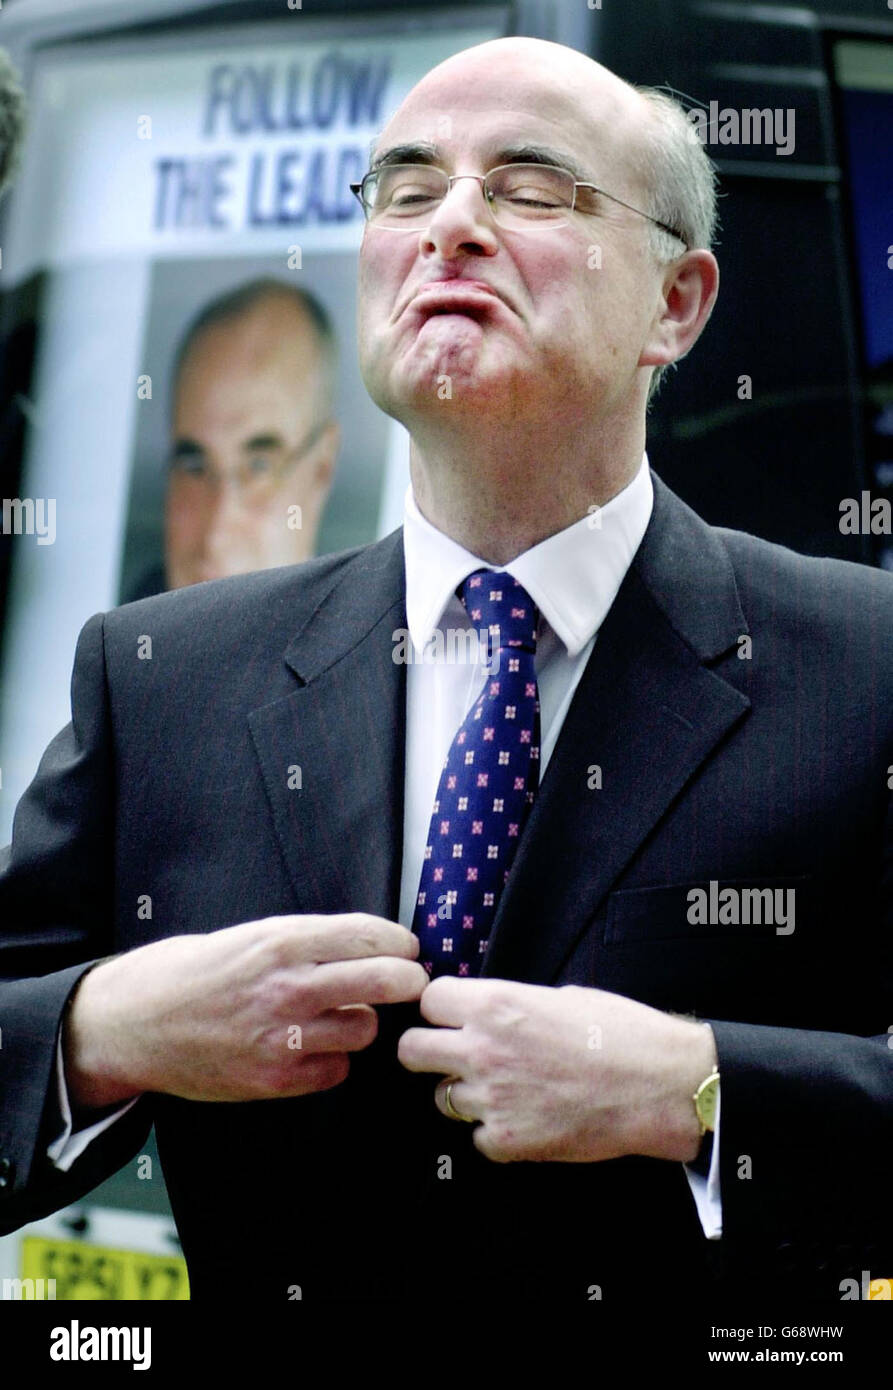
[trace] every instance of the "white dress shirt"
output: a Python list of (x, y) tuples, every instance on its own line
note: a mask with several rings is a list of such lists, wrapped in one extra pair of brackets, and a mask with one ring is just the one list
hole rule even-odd
[[(407, 618), (413, 658), (407, 665), (407, 710), (403, 855), (399, 912), (399, 923), (411, 929), (432, 810), (442, 766), (455, 733), (481, 690), (486, 673), (478, 652), (473, 660), (433, 660), (424, 653), (436, 629), (472, 627), (455, 590), (473, 570), (491, 567), (432, 525), (419, 511), (410, 485), (405, 498), (404, 531)], [(597, 632), (612, 604), (647, 528), (653, 505), (653, 491), (646, 454), (633, 481), (606, 504), (502, 566), (529, 592), (541, 615), (535, 660), (541, 712), (540, 778), (555, 747), (566, 713), (596, 640)], [(136, 1102), (131, 1100), (111, 1115), (72, 1136), (60, 1041), (57, 1054), (60, 1109), (66, 1123), (64, 1132), (47, 1150), (57, 1167), (67, 1170), (89, 1143)], [(722, 1234), (719, 1177), (719, 1115), (707, 1179), (684, 1166), (706, 1237), (717, 1240)]]

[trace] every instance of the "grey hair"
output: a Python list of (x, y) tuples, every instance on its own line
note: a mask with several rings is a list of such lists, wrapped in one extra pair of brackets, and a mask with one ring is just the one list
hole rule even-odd
[[(640, 173), (649, 192), (648, 212), (654, 217), (678, 229), (688, 247), (711, 249), (718, 225), (716, 170), (683, 106), (664, 92), (650, 87), (634, 87), (651, 108), (652, 119), (643, 133), (640, 158)], [(652, 223), (649, 227), (650, 247), (659, 264), (669, 264), (681, 255), (680, 242)], [(651, 402), (672, 363), (654, 368), (646, 401)]]
[(19, 164), (25, 129), (26, 101), (19, 77), (5, 50), (0, 49), (0, 195), (4, 191), (16, 172)]

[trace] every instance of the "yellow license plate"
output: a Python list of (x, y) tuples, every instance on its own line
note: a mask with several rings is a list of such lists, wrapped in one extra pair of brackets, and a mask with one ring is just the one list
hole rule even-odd
[(52, 1287), (46, 1282), (54, 1279), (56, 1300), (189, 1300), (189, 1290), (186, 1263), (182, 1257), (147, 1254), (135, 1251), (106, 1248), (77, 1241), (65, 1241), (29, 1236), (22, 1240), (21, 1275), (22, 1280), (44, 1280), (43, 1286), (35, 1284), (35, 1289), (43, 1289), (45, 1298)]

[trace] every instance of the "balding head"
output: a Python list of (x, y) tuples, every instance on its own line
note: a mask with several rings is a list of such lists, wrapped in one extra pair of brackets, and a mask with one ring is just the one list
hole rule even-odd
[(571, 128), (578, 127), (581, 142), (591, 141), (591, 154), (599, 150), (630, 167), (629, 193), (641, 191), (645, 167), (643, 142), (655, 120), (653, 108), (635, 88), (602, 65), (578, 51), (550, 41), (520, 36), (490, 40), (450, 56), (431, 70), (412, 89), (374, 143), (373, 157), (411, 121), (438, 130), (449, 124), (459, 109), (476, 111), (482, 117), (505, 110), (504, 93), (509, 92), (515, 109), (540, 115), (555, 128), (556, 140), (565, 141)]
[(307, 290), (269, 275), (248, 282), (219, 296), (202, 307), (185, 330), (175, 355), (172, 373), (172, 394), (176, 396), (187, 360), (203, 338), (213, 330), (226, 329), (232, 343), (238, 339), (244, 351), (265, 357), (275, 352), (290, 360), (299, 382), (311, 372), (316, 379), (312, 386), (325, 413), (331, 413), (337, 366), (337, 349), (330, 317), (321, 302)]

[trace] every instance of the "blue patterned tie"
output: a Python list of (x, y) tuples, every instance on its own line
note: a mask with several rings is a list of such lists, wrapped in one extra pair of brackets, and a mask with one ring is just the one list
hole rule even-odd
[(431, 821), (413, 923), (420, 940), (420, 960), (433, 979), (442, 974), (478, 975), (495, 913), (538, 785), (540, 741), (539, 701), (534, 663), (538, 610), (522, 586), (508, 573), (482, 569), (469, 576), (457, 591), (474, 627), (489, 634), (489, 673), (480, 694), (454, 738), (443, 767)]

